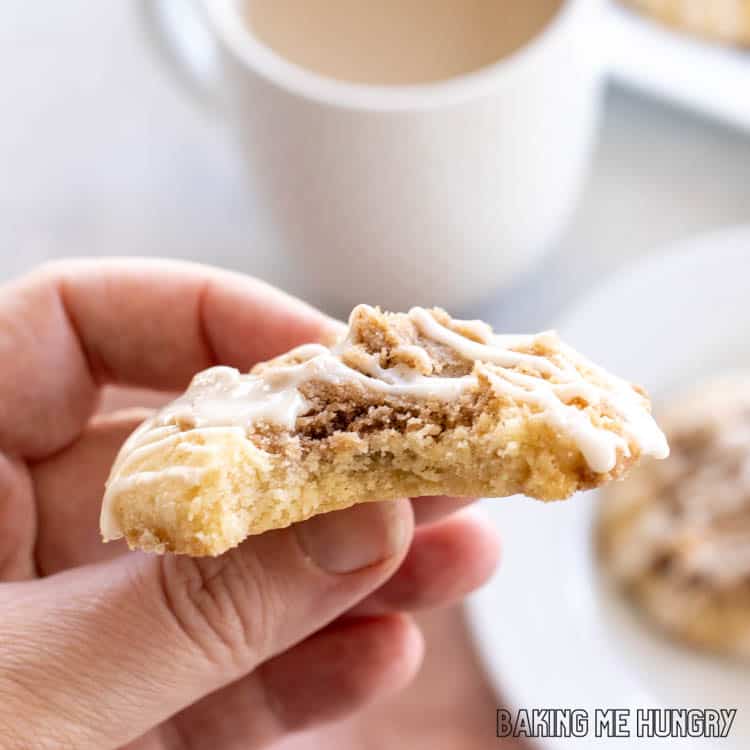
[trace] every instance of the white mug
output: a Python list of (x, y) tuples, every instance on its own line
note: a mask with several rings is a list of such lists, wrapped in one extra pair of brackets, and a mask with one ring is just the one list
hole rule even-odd
[(400, 310), (415, 305), (438, 305), (457, 310), (484, 299), (532, 265), (559, 237), (575, 204), (589, 162), (600, 106), (601, 72), (590, 43), (598, 20), (599, 0), (565, 0), (554, 18), (524, 48), (478, 71), (433, 84), (374, 86), (329, 79), (285, 60), (254, 37), (237, 0), (147, 0), (156, 38), (205, 101), (217, 102), (238, 135), (262, 218), (272, 228), (274, 240), (304, 281), (303, 294), (311, 301), (340, 314), (360, 301)]

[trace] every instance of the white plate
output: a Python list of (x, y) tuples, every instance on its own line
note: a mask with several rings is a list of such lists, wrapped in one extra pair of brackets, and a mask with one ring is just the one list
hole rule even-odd
[(652, 21), (636, 12), (619, 6), (619, 0), (609, 0), (610, 4), (606, 17), (607, 33), (603, 34), (610, 71), (616, 79), (654, 95), (673, 100), (691, 108), (743, 128), (750, 128), (750, 51), (733, 48), (695, 38)]
[[(503, 536), (504, 558), (500, 573), (468, 602), (469, 621), (490, 676), (505, 701), (515, 708), (581, 708), (593, 713), (596, 708), (629, 708), (662, 707), (735, 707), (739, 709), (729, 740), (652, 740), (654, 748), (719, 746), (725, 750), (750, 747), (750, 670), (672, 644), (648, 628), (599, 578), (592, 554), (591, 531), (595, 492), (550, 507), (531, 500), (485, 501), (484, 506)], [(558, 327), (565, 339), (592, 358), (624, 376), (645, 384), (657, 399), (701, 377), (729, 369), (750, 368), (750, 227), (727, 230), (688, 242), (617, 277), (579, 305)], [(649, 740), (604, 740), (590, 736), (583, 739), (546, 739), (543, 748), (651, 747)]]

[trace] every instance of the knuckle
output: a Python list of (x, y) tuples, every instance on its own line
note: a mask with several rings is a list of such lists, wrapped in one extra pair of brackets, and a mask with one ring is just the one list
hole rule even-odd
[(161, 574), (160, 578), (163, 597), (172, 618), (182, 632), (212, 662), (222, 666), (233, 667), (243, 672), (252, 668), (271, 652), (275, 626), (282, 617), (280, 600), (267, 574), (256, 558), (248, 558), (237, 548), (217, 558), (192, 558), (181, 556), (160, 557)]

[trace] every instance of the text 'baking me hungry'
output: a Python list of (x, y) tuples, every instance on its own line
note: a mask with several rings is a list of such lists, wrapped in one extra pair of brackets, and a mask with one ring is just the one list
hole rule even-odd
[(497, 708), (496, 733), (497, 738), (513, 737), (548, 738), (566, 737), (579, 738), (590, 736), (605, 738), (725, 738), (729, 735), (737, 712), (737, 708), (623, 708), (599, 708), (594, 710), (563, 708), (536, 708), (513, 711)]

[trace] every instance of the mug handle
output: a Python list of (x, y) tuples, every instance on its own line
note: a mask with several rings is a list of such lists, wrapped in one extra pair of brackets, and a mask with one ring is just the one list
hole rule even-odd
[(211, 34), (204, 11), (196, 0), (141, 0), (139, 4), (141, 20), (147, 37), (158, 55), (180, 85), (204, 111), (214, 114), (223, 108), (218, 43)]

